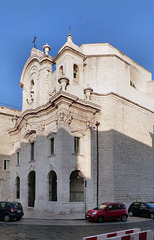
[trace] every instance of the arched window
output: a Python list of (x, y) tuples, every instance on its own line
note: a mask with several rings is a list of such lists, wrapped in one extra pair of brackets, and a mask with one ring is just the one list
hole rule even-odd
[(84, 178), (82, 174), (79, 170), (76, 170), (72, 172), (70, 176), (70, 202), (83, 202), (84, 200)]
[(64, 74), (63, 71), (63, 67), (62, 65), (59, 69), (59, 76), (62, 76)]
[(20, 197), (20, 178), (18, 177), (16, 177), (16, 199), (19, 199)]
[(49, 172), (49, 201), (57, 201), (57, 176), (56, 174), (53, 170)]
[(79, 69), (77, 65), (75, 63), (73, 66), (73, 77), (74, 79), (78, 79)]

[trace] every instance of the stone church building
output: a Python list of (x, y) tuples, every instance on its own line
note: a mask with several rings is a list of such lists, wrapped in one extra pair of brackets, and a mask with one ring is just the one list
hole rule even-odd
[(135, 200), (154, 201), (154, 84), (151, 73), (108, 43), (75, 45), (72, 40), (70, 32), (67, 40), (55, 57), (49, 56), (50, 48), (48, 44), (43, 46), (44, 51), (33, 48), (21, 74), (20, 84), (23, 93), (22, 104), (22, 112), (1, 106), (0, 113), (0, 200), (16, 200), (21, 202), (24, 207), (33, 207), (37, 209), (46, 210), (59, 213), (66, 212), (84, 211), (102, 202), (113, 201), (123, 202), (128, 205)]

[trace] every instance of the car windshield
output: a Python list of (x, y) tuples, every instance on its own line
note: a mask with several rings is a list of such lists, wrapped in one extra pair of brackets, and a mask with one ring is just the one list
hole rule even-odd
[(154, 203), (147, 203), (147, 204), (150, 208), (154, 208)]
[(102, 210), (106, 207), (108, 206), (105, 204), (101, 204), (95, 208), (93, 209), (98, 210)]

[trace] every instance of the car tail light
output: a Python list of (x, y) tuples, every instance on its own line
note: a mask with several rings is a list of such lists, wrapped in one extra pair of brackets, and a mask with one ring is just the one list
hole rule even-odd
[(13, 214), (15, 212), (14, 208), (11, 208), (10, 210)]

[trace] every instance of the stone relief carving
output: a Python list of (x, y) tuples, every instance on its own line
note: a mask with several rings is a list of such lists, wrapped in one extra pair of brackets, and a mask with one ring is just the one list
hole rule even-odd
[(25, 128), (24, 129), (27, 133), (30, 132), (31, 132), (32, 128), (31, 124), (27, 121), (25, 123)]
[(34, 164), (30, 163), (29, 167), (29, 171), (34, 171), (35, 169), (35, 168)]
[(38, 67), (34, 65), (34, 67), (33, 65), (29, 71), (28, 80), (29, 78), (28, 90), (27, 94), (27, 98), (26, 100), (29, 105), (32, 106), (34, 105), (35, 91), (35, 86), (37, 79), (38, 81), (39, 72)]
[(49, 167), (52, 172), (54, 169), (52, 164), (50, 164)]
[(92, 129), (93, 128), (94, 130), (95, 126), (95, 122), (96, 121), (92, 120), (93, 121), (90, 120), (86, 121), (86, 128), (88, 129)]
[(40, 74), (40, 78), (43, 79), (44, 84), (45, 82), (44, 86), (46, 89), (46, 91), (50, 96), (51, 92), (51, 91), (49, 87), (49, 77), (52, 71), (53, 70), (48, 67), (44, 67), (41, 71)]
[(28, 139), (30, 141), (35, 140), (36, 136), (36, 131), (33, 127), (32, 129), (32, 125), (26, 120), (24, 127), (22, 129), (22, 138), (24, 139)]
[(75, 168), (75, 170), (81, 171), (81, 167), (79, 163), (78, 162)]
[(39, 122), (38, 125), (38, 130), (37, 128), (38, 133), (43, 133), (45, 130), (45, 121), (41, 121), (43, 122)]
[(53, 96), (56, 92), (56, 89), (55, 86), (52, 92), (49, 90), (48, 89), (48, 94), (49, 96)]
[(71, 124), (73, 118), (70, 113), (62, 112), (58, 113), (57, 114), (57, 118), (56, 122), (58, 126), (64, 124), (68, 126)]

